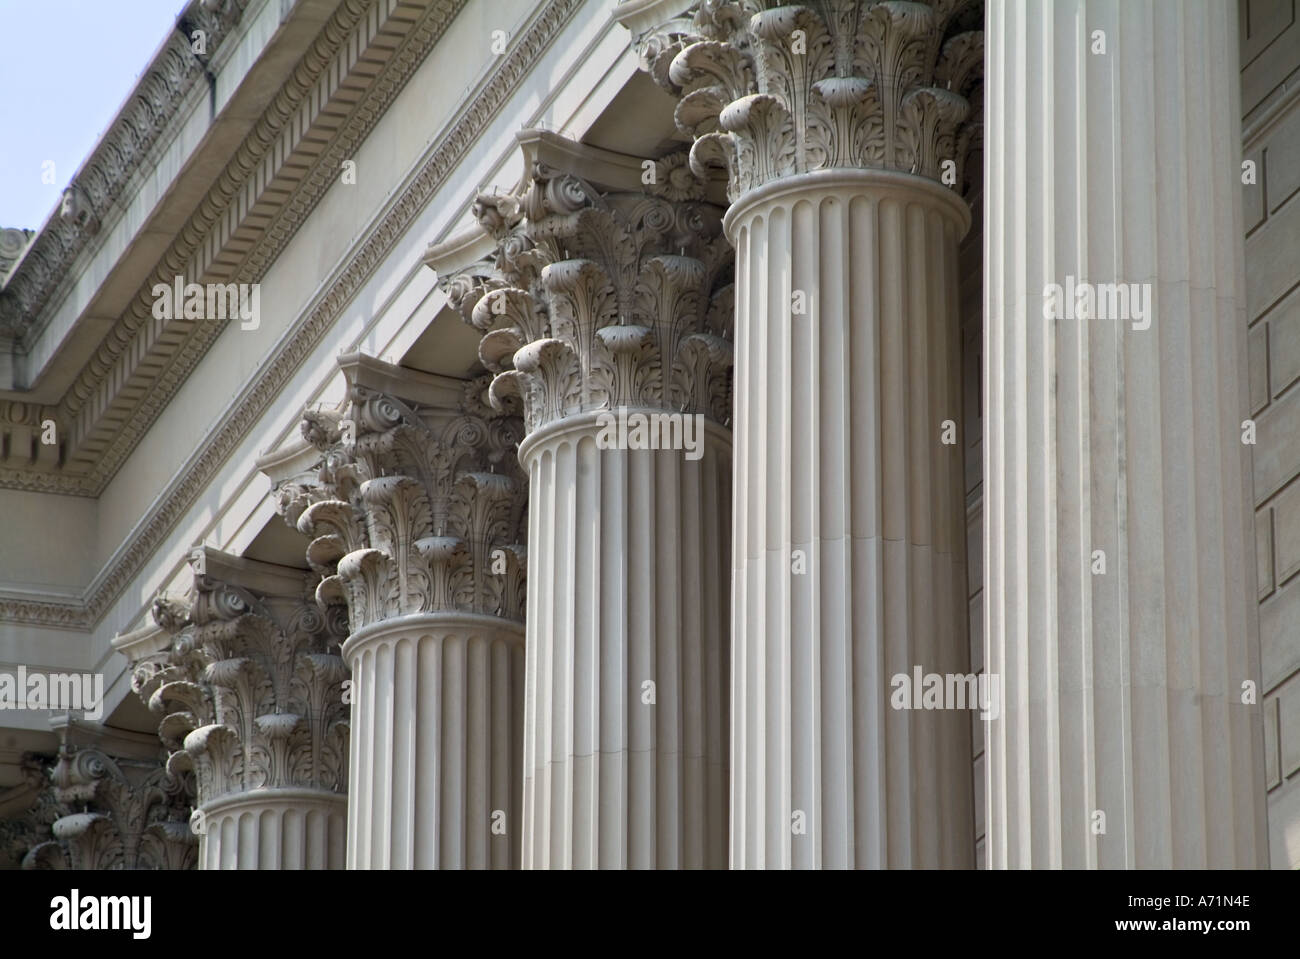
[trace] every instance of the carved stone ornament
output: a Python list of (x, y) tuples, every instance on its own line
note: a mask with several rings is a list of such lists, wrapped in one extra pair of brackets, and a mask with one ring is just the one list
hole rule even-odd
[(23, 335), (57, 285), (71, 270), (74, 262), (100, 227), (101, 216), (119, 202), (133, 175), (175, 118), (194, 85), (205, 81), (204, 63), (192, 50), (190, 38), (195, 30), (204, 30), (208, 55), (212, 55), (239, 24), (248, 0), (218, 0), (212, 3), (188, 6), (133, 89), (131, 96), (62, 196), (57, 215), (36, 235), (20, 269), (0, 294), (0, 330)]
[[(33, 848), (51, 839), (53, 822), (72, 811), (54, 795), (51, 777), (55, 756), (28, 752), (21, 755), (18, 769), (20, 778), (16, 784), (0, 789), (0, 869), (18, 868)], [(60, 861), (66, 864), (66, 856)]]
[(450, 276), (443, 284), (453, 307), (482, 334), (479, 359), (493, 375), (489, 398), (496, 409), (522, 412), (528, 433), (575, 413), (633, 407), (703, 414), (722, 424), (730, 423), (733, 307), (731, 284), (732, 254), (721, 228), (721, 209), (704, 201), (704, 184), (690, 172), (684, 152), (655, 160), (653, 181), (644, 192), (601, 190), (586, 179), (531, 156), (531, 177), (518, 194), (479, 194), (473, 209), (476, 219), (498, 244), (491, 259)]
[(53, 798), (61, 814), (50, 826), (54, 838), (32, 848), (23, 860), (23, 869), (127, 870), (179, 870), (196, 868), (197, 840), (189, 825), (195, 783), (188, 773), (170, 770), (160, 762), (114, 759), (95, 747), (75, 747), (64, 741), (50, 776)]
[[(300, 482), (284, 482), (277, 490), (278, 510), (287, 522), (310, 538), (306, 561), (323, 576), (315, 596), (323, 609), (347, 610), (351, 630), (411, 612), (460, 611), (523, 620), (526, 559), (526, 480), (518, 466), (516, 448), (523, 431), (518, 418), (493, 409), (486, 404), (488, 376), (462, 384), (459, 401), (447, 406), (419, 406), (353, 380), (342, 409), (305, 412), (302, 433), (322, 454), (316, 469)], [(369, 365), (400, 376), (398, 369), (367, 358)]]
[[(166, 767), (172, 772), (195, 771), (200, 804), (261, 788), (314, 788), (344, 794), (348, 767), (348, 706), (343, 703), (342, 684), (349, 674), (336, 648), (347, 633), (340, 611), (322, 610), (310, 599), (315, 577), (306, 577), (300, 596), (265, 596), (196, 570), (193, 595), (187, 602), (161, 597), (154, 603), (153, 618), (171, 637), (171, 643), (155, 654), (133, 662), (133, 689), (161, 719), (159, 735), (171, 753)], [(207, 553), (209, 568), (215, 555)]]
[(713, 166), (727, 170), (732, 201), (760, 185), (790, 175), (835, 168), (882, 168), (916, 174), (961, 187), (968, 155), (979, 142), (982, 119), (982, 5), (976, 0), (816, 0), (800, 5), (778, 5), (752, 0), (702, 0), (690, 15), (677, 18), (639, 38), (643, 67), (663, 88), (681, 99), (674, 115), (679, 130), (695, 139), (689, 161), (698, 174)]

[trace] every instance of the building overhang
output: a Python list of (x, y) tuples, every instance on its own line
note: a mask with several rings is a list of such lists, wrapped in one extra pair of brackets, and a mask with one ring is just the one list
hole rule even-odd
[[(54, 212), (14, 265), (0, 293), (0, 319), (13, 333), (0, 339), (0, 372), (8, 372), (0, 387), (0, 487), (89, 496), (99, 494), (228, 321), (155, 317), (152, 291), (157, 283), (256, 283), (328, 189), (339, 180), (341, 163), (361, 141), (462, 7), (466, 0), (299, 0), (286, 8), (261, 0), (227, 5), (236, 12), (206, 64), (195, 58), (181, 34), (206, 11), (204, 3), (193, 0), (99, 146), (73, 180), (74, 201)], [(131, 167), (122, 169), (122, 138), (139, 124), (134, 112), (141, 98), (158, 97), (170, 90), (169, 113), (151, 140), (135, 145)]]

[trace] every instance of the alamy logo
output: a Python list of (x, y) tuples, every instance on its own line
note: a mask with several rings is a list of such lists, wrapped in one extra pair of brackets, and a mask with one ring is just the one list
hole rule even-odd
[(154, 298), (152, 314), (155, 319), (240, 320), (240, 330), (256, 330), (260, 325), (260, 284), (184, 283), (183, 278), (178, 276), (171, 285), (160, 283), (154, 285), (151, 291)]
[(84, 710), (86, 719), (97, 720), (102, 717), (103, 703), (103, 675), (86, 673), (62, 673), (28, 672), (25, 666), (19, 666), (16, 673), (0, 672), (0, 709), (57, 710)]
[(597, 425), (601, 428), (597, 438), (597, 448), (627, 450), (685, 450), (687, 460), (699, 460), (703, 454), (704, 418), (702, 414), (629, 412), (625, 407), (620, 407), (617, 415), (608, 411), (597, 416)]
[(1095, 284), (1076, 281), (1075, 277), (1068, 275), (1065, 286), (1056, 283), (1046, 284), (1044, 294), (1043, 319), (1085, 320), (1090, 319), (1131, 321), (1133, 330), (1142, 332), (1151, 326), (1152, 291), (1149, 283), (1109, 283)]
[(974, 674), (952, 674), (924, 673), (921, 665), (915, 665), (911, 674), (897, 673), (891, 679), (892, 694), (889, 700), (893, 709), (979, 709), (982, 720), (997, 720), (1002, 710), (1002, 692), (999, 674), (986, 673)]
[(151, 932), (151, 896), (81, 896), (75, 887), (68, 896), (59, 896), (51, 899), (50, 929), (62, 931), (97, 930), (131, 930), (135, 939), (149, 939)]

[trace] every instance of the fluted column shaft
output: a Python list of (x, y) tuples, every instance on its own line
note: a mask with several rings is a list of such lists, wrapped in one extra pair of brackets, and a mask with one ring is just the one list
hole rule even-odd
[[(1244, 684), (1259, 682), (1249, 448), (1241, 442), (1248, 405), (1240, 192), (1236, 6), (1218, 0), (1095, 2), (988, 1), (986, 161), (986, 668), (1004, 677), (1006, 710), (988, 729), (988, 860), (993, 867), (1258, 867), (1267, 864), (1261, 717)], [(1146, 317), (1095, 308), (1088, 318), (1049, 318), (1043, 310), (1052, 283), (1072, 299), (1071, 284), (1132, 284), (1148, 298)]]
[(929, 180), (890, 171), (820, 171), (777, 181), (743, 196), (727, 215), (728, 232), (737, 251), (737, 354), (733, 609), (733, 818), (731, 860), (734, 867), (971, 866), (973, 859), (969, 713), (964, 710), (904, 710), (890, 708), (891, 678), (898, 674), (967, 672), (963, 509), (959, 444), (942, 442), (946, 419), (955, 436), (960, 392), (956, 270), (958, 242), (970, 223), (961, 199)]
[(521, 824), (518, 768), (522, 761), (518, 731), (522, 719), (523, 627), (494, 617), (447, 612), (404, 616), (368, 627), (351, 636), (344, 649), (355, 684), (351, 765), (353, 788), (349, 816), (348, 868), (518, 868)]
[(199, 806), (203, 816), (199, 855), (199, 868), (212, 870), (249, 869), (344, 869), (348, 796), (317, 789), (280, 788), (222, 797)]
[(528, 633), (524, 761), (525, 868), (725, 868), (728, 782), (726, 744), (728, 636), (725, 608), (731, 472), (729, 431), (702, 417), (701, 458), (688, 460), (685, 450), (601, 449), (596, 414), (578, 414), (542, 428), (521, 445), (521, 460), (530, 477)]

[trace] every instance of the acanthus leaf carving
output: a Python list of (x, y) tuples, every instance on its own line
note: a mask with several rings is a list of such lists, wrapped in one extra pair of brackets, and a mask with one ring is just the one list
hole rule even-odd
[[(265, 584), (254, 564), (209, 552), (207, 559), (219, 568), (196, 566), (192, 591), (187, 601), (161, 596), (154, 604), (156, 622), (171, 641), (159, 652), (133, 661), (133, 687), (160, 718), (159, 737), (170, 752), (166, 767), (171, 774), (194, 773), (200, 808), (220, 798), (262, 788), (311, 788), (336, 793), (346, 791), (348, 707), (342, 702), (341, 686), (348, 673), (334, 649), (345, 637), (346, 624), (327, 607), (318, 607), (313, 595), (321, 590), (320, 574), (308, 574), (288, 594), (227, 581), (221, 575), (246, 576)], [(322, 561), (328, 554), (318, 543), (336, 548), (338, 536), (357, 534), (349, 521), (325, 500), (303, 510), (298, 519), (309, 527), (336, 530), (312, 540)]]
[(48, 810), (46, 835), (52, 837), (30, 848), (21, 865), (26, 869), (125, 870), (195, 869), (198, 842), (187, 825), (194, 796), (194, 780), (184, 771), (170, 769), (157, 760), (131, 759), (112, 756), (97, 746), (74, 745), (76, 723), (61, 727), (57, 761), (47, 770), (44, 788)]
[(969, 29), (976, 0), (810, 0), (800, 6), (742, 0), (701, 0), (689, 24), (681, 16), (639, 38), (642, 67), (680, 100), (674, 116), (679, 129), (694, 140), (690, 165), (699, 174), (714, 166), (728, 171), (730, 199), (778, 178), (817, 170), (841, 168), (885, 168), (941, 179), (945, 160), (964, 166), (970, 146), (968, 125), (974, 111), (959, 104), (976, 96), (982, 65), (982, 33)]
[[(422, 407), (352, 379), (344, 405), (326, 417), (339, 428), (319, 429), (320, 415), (304, 416), (304, 433), (310, 430), (322, 455), (311, 480), (282, 484), (276, 498), (284, 520), (308, 536), (307, 561), (323, 577), (314, 592), (317, 605), (325, 613), (346, 611), (349, 632), (402, 614), (456, 610), (523, 619), (523, 565), (515, 561), (494, 572), (492, 558), (522, 552), (526, 518), (526, 484), (515, 454), (524, 428), (508, 397), (496, 395), (494, 378), (487, 374), (462, 383), (455, 405)], [(517, 311), (516, 322), (528, 322), (525, 292), (498, 286), (482, 290), (473, 304), (461, 303), (462, 316), (483, 313), (494, 323), (500, 314), (490, 308), (494, 298)], [(368, 359), (371, 368), (387, 368), (389, 377), (401, 378), (398, 369)], [(490, 524), (474, 521), (486, 509), (497, 519)]]
[[(731, 323), (715, 325), (709, 309), (719, 290), (730, 285), (731, 251), (722, 233), (720, 209), (704, 201), (705, 184), (693, 174), (705, 135), (694, 153), (672, 152), (651, 162), (656, 174), (641, 192), (599, 189), (576, 175), (534, 158), (530, 178), (512, 200), (497, 194), (481, 194), (473, 207), (482, 227), (497, 243), (491, 270), (482, 262), (471, 265), (466, 281), (456, 274), (441, 280), (447, 290), (483, 289), (466, 319), (482, 333), (478, 358), (493, 375), (489, 398), (498, 411), (521, 410), (528, 434), (572, 415), (629, 406), (677, 411), (689, 408), (724, 422), (730, 418), (726, 374), (695, 376), (680, 380), (674, 389), (716, 391), (714, 395), (677, 396), (666, 381), (688, 336), (711, 331), (729, 339)], [(715, 93), (729, 83), (749, 82), (742, 61), (731, 57), (721, 65), (708, 61)], [(710, 361), (723, 355), (715, 350), (705, 355)], [(727, 66), (740, 72), (728, 78)]]

